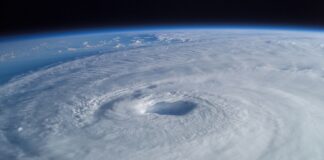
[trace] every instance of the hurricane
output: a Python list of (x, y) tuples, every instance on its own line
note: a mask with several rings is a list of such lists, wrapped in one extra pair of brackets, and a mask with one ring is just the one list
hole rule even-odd
[[(115, 51), (107, 51), (71, 59), (17, 76), (0, 85), (0, 155), (1, 159), (34, 160), (68, 160), (72, 159), (87, 160), (152, 160), (199, 160), (239, 160), (271, 160), (279, 159), (322, 160), (324, 156), (324, 34), (319, 32), (277, 30), (263, 29), (193, 29), (183, 30), (150, 31), (144, 34), (154, 35), (156, 44), (146, 39), (133, 40), (128, 48), (121, 41), (115, 42)], [(90, 41), (82, 47), (91, 48)]]

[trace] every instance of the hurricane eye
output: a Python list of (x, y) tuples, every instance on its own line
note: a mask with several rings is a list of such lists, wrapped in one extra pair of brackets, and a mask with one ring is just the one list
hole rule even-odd
[(193, 102), (187, 101), (178, 101), (174, 102), (159, 102), (147, 108), (146, 113), (155, 113), (161, 115), (173, 115), (178, 116), (185, 115), (189, 113), (197, 107), (197, 104)]

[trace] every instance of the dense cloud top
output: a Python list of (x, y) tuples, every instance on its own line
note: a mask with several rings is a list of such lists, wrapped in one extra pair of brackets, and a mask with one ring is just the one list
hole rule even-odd
[[(51, 159), (162, 159), (271, 159), (323, 159), (324, 139), (324, 128), (322, 124), (324, 120), (324, 36), (312, 33), (252, 30), (197, 30), (178, 32), (153, 32), (157, 39), (169, 42), (148, 46), (132, 48), (112, 53), (102, 54), (78, 59), (36, 71), (17, 78), (0, 87), (0, 155), (6, 159), (38, 160)], [(173, 41), (177, 37), (181, 39), (181, 44)], [(134, 45), (141, 42), (134, 41)]]

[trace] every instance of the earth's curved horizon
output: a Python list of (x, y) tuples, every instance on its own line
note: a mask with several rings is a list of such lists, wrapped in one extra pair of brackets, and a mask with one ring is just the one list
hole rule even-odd
[(191, 27), (145, 29), (103, 32), (99, 31), (75, 32), (71, 34), (45, 34), (0, 41), (0, 158), (11, 160), (29, 160), (116, 159), (130, 160), (157, 159), (165, 160), (184, 159), (218, 159), (223, 160), (250, 159), (295, 159), (323, 160), (324, 156), (324, 71), (324, 32), (313, 30), (295, 30), (287, 28), (247, 27), (232, 26), (232, 27), (215, 28)]

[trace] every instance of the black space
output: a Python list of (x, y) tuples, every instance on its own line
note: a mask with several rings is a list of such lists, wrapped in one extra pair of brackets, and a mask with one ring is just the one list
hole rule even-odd
[(273, 0), (184, 0), (177, 1), (173, 0), (109, 0), (67, 1), (55, 0), (51, 1), (5, 0), (0, 2), (0, 9), (1, 19), (0, 34), (14, 34), (32, 32), (41, 32), (90, 27), (109, 27), (145, 25), (158, 25), (162, 24), (166, 25), (189, 24), (260, 24), (265, 25), (269, 24), (282, 25), (315, 26), (324, 28), (324, 1), (311, 1), (283, 0), (279, 1)]

